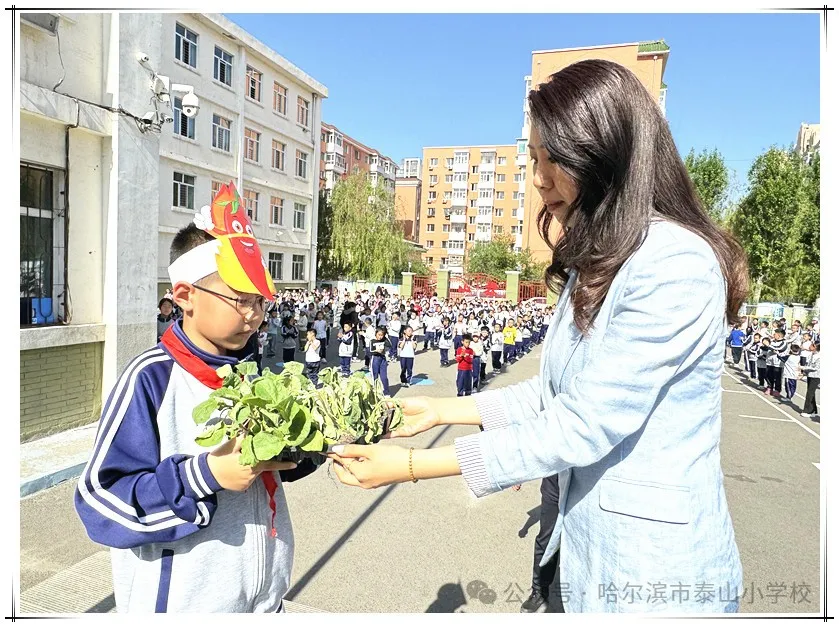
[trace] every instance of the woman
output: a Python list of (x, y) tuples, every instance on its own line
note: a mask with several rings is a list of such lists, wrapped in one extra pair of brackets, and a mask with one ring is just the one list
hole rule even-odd
[[(746, 291), (747, 268), (741, 247), (709, 219), (695, 192), (658, 106), (632, 72), (610, 61), (594, 60), (570, 65), (529, 95), (532, 124), (529, 152), (534, 164), (533, 182), (545, 203), (538, 217), (542, 236), (552, 247), (552, 259), (545, 275), (550, 288), (562, 293), (545, 342), (538, 377), (506, 388), (459, 399), (405, 399), (406, 426), (393, 435), (409, 436), (442, 424), (482, 425), (485, 431), (456, 439), (454, 446), (415, 451), (393, 446), (345, 446), (334, 449), (335, 473), (346, 484), (370, 488), (394, 483), (462, 474), (472, 492), (480, 497), (522, 482), (558, 474), (560, 513), (541, 565), (560, 549), (560, 574), (570, 587), (566, 611), (645, 611), (736, 612), (743, 573), (724, 492), (719, 450), (721, 385), (727, 319), (734, 321)], [(715, 594), (705, 603), (695, 593), (682, 601), (644, 587), (642, 593), (603, 594), (605, 585), (623, 591), (650, 585), (712, 585)]]

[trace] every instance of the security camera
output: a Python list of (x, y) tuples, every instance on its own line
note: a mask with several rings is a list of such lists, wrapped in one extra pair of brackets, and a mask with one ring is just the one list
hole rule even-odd
[(194, 118), (197, 114), (200, 108), (200, 104), (197, 96), (193, 92), (189, 92), (182, 98), (182, 110), (185, 115), (190, 118)]
[(162, 117), (162, 123), (165, 124), (173, 123), (175, 119), (171, 116), (167, 114), (163, 114)]
[(157, 112), (149, 111), (144, 114), (141, 118), (142, 122), (150, 125), (156, 123), (157, 117)]
[(147, 64), (150, 60), (150, 58), (148, 54), (144, 53), (138, 53), (137, 58), (139, 63), (142, 64)]

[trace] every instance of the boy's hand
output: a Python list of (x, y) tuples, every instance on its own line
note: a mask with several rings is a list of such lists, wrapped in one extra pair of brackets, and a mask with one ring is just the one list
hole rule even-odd
[(225, 489), (240, 492), (246, 491), (258, 476), (263, 472), (291, 470), (297, 467), (296, 463), (288, 462), (262, 462), (254, 467), (244, 466), (239, 463), (243, 435), (235, 440), (229, 440), (210, 453), (207, 458), (209, 468), (218, 483)]

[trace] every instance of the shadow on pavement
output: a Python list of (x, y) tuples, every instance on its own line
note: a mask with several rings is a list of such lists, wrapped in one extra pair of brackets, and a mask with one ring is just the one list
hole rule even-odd
[(541, 506), (537, 506), (532, 509), (528, 512), (528, 518), (525, 522), (522, 528), (519, 530), (518, 535), (521, 538), (525, 538), (530, 528), (539, 523), (541, 510)]
[(454, 613), (460, 608), (467, 604), (467, 600), (461, 583), (447, 583), (440, 587), (437, 599), (427, 608), (426, 613)]
[[(384, 491), (349, 527), (331, 546), (326, 549), (322, 555), (308, 571), (304, 573), (298, 582), (290, 588), (284, 599), (292, 602), (305, 588), (332, 558), (336, 552), (355, 532), (366, 520), (388, 497), (399, 484), (395, 484), (387, 487)], [(450, 427), (446, 425), (427, 447), (432, 449), (444, 436)]]
[(115, 609), (115, 598), (113, 593), (112, 593), (100, 601), (95, 605), (84, 612), (86, 613), (109, 613)]

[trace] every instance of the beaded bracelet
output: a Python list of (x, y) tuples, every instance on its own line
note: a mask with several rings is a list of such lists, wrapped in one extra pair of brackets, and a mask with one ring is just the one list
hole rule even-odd
[(417, 483), (419, 481), (415, 477), (413, 472), (412, 457), (414, 449), (415, 448), (410, 448), (409, 451), (409, 476), (411, 480), (413, 483)]

